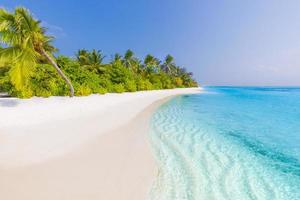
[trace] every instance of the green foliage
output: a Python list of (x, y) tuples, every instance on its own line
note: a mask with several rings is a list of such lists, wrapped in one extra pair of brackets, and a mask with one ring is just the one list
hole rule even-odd
[(179, 77), (177, 77), (174, 79), (176, 87), (182, 87), (183, 85), (183, 80)]
[(0, 92), (6, 92), (10, 91), (13, 87), (10, 81), (9, 74), (9, 67), (0, 67)]
[(163, 89), (163, 84), (162, 86), (161, 78), (160, 74), (151, 74), (149, 78), (150, 78), (150, 82), (152, 83), (152, 88), (157, 90), (162, 89)]
[[(51, 60), (55, 62), (66, 76), (69, 78), (75, 89), (75, 95), (80, 96), (86, 96), (94, 93), (103, 94), (110, 92), (122, 93), (123, 92), (132, 92), (144, 90), (165, 89), (189, 87), (197, 87), (197, 83), (192, 77), (192, 73), (187, 72), (184, 68), (177, 66), (172, 55), (167, 55), (163, 62), (149, 54), (142, 60), (138, 59), (132, 50), (127, 50), (124, 55), (116, 54), (109, 63), (104, 63), (104, 56), (101, 51), (95, 50), (90, 51), (82, 49), (77, 52), (75, 58), (64, 56), (53, 57), (52, 54), (56, 49), (51, 44), (52, 37), (45, 35), (45, 29), (40, 26), (40, 21), (35, 20), (25, 8), (17, 8), (13, 14), (3, 9), (0, 9), (0, 42), (5, 44), (5, 48), (0, 46), (0, 92), (7, 92), (13, 96), (24, 98), (35, 96), (49, 97), (50, 96), (65, 96), (69, 94), (68, 90), (70, 86), (66, 84), (65, 80), (58, 74)], [(43, 49), (50, 56), (50, 60), (42, 52)]]
[(88, 95), (92, 94), (93, 91), (92, 90), (89, 86), (85, 85), (79, 85), (76, 87), (75, 85), (75, 94), (78, 96), (88, 96)]
[(137, 86), (135, 81), (133, 80), (128, 80), (126, 83), (125, 87), (126, 91), (133, 92), (137, 91)]
[(137, 90), (139, 91), (148, 90), (152, 90), (153, 88), (153, 86), (151, 82), (147, 79), (138, 79), (137, 82)]
[(117, 84), (121, 83), (125, 84), (128, 79), (133, 79), (134, 74), (127, 68), (124, 67), (120, 61), (116, 61), (118, 62), (113, 62), (108, 68), (108, 75), (112, 83)]
[(115, 84), (113, 87), (113, 92), (120, 93), (125, 92), (126, 91), (124, 86), (121, 82), (120, 84)]
[(53, 96), (61, 96), (68, 95), (68, 89), (66, 85), (63, 80), (59, 77), (55, 70), (52, 66), (44, 64), (36, 68), (35, 72), (33, 73), (35, 74), (30, 80), (30, 87), (32, 91), (34, 96), (40, 96), (44, 97)]
[(99, 94), (104, 94), (108, 92), (106, 88), (99, 87), (96, 92)]
[(162, 83), (162, 88), (165, 89), (171, 89), (176, 87), (173, 83), (173, 77), (168, 74), (167, 74), (163, 72), (160, 74), (160, 79)]

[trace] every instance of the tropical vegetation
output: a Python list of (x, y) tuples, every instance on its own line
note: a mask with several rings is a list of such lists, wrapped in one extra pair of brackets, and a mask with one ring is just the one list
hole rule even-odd
[(187, 72), (184, 68), (177, 66), (173, 57), (169, 55), (162, 61), (149, 54), (142, 60), (135, 56), (133, 50), (127, 50), (123, 55), (119, 54), (115, 54), (112, 59), (105, 63), (105, 55), (99, 50), (91, 50), (81, 49), (72, 57), (57, 54), (58, 50), (53, 44), (53, 37), (46, 34), (46, 28), (41, 25), (41, 21), (35, 19), (29, 11), (22, 7), (17, 7), (12, 13), (2, 8), (0, 10), (0, 92), (6, 92), (13, 96), (24, 98), (28, 98), (34, 96), (40, 96), (44, 97), (53, 96), (82, 96), (96, 93), (103, 94), (109, 92), (132, 92), (144, 90), (169, 89), (173, 88), (196, 87), (197, 83), (192, 77), (192, 73)]

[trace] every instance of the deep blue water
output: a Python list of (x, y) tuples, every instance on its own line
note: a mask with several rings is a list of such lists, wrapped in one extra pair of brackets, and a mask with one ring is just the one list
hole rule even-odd
[(185, 95), (174, 98), (159, 108), (152, 118), (150, 139), (159, 167), (159, 175), (153, 187), (151, 194), (151, 199), (167, 200), (202, 199), (208, 200), (213, 199), (220, 200), (224, 199), (243, 200), (261, 199), (270, 200), (300, 200), (300, 88), (266, 87), (207, 87), (202, 94), (192, 95)]

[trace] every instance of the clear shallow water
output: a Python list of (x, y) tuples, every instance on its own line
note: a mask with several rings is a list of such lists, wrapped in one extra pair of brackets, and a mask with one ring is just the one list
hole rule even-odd
[(225, 199), (242, 200), (260, 199), (265, 200), (300, 200), (300, 88), (263, 88), (213, 87), (208, 87), (203, 94), (179, 96), (173, 99), (159, 108), (152, 117), (150, 139), (159, 167), (159, 175), (153, 186), (150, 196), (151, 200), (209, 200), (214, 199), (221, 200)]

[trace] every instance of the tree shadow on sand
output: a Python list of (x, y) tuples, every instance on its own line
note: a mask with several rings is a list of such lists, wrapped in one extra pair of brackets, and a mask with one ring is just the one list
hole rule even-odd
[(14, 107), (18, 105), (19, 103), (18, 104), (17, 100), (13, 99), (9, 99), (5, 98), (7, 99), (0, 99), (0, 107)]

